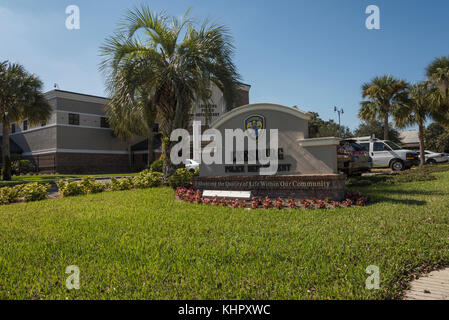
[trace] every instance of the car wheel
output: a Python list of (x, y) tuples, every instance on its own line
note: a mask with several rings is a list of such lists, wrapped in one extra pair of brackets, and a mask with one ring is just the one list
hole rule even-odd
[(391, 169), (394, 171), (402, 171), (406, 168), (405, 167), (404, 163), (400, 160), (393, 160), (391, 163)]
[(431, 165), (435, 165), (437, 163), (435, 159), (430, 159), (426, 162)]

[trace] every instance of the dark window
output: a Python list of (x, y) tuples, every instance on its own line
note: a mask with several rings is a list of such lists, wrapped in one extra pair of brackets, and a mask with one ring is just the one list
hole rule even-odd
[(373, 151), (376, 152), (380, 151), (384, 151), (386, 150), (386, 146), (383, 144), (385, 143), (375, 142), (373, 147)]
[(16, 129), (15, 124), (12, 124), (11, 127), (11, 132), (13, 135), (16, 131)]
[(80, 118), (79, 114), (75, 114), (69, 113), (69, 125), (79, 125)]
[(369, 151), (370, 145), (369, 143), (361, 143), (360, 145), (364, 150), (365, 151)]
[(23, 131), (27, 131), (28, 129), (28, 122), (29, 121), (25, 120), (23, 122)]
[(110, 126), (106, 117), (101, 117), (101, 127), (104, 128), (110, 128)]

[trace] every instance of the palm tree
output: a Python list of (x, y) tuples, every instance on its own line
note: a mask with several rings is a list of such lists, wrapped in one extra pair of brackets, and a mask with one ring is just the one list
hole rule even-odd
[(435, 108), (434, 113), (435, 120), (439, 122), (443, 125), (447, 127), (449, 126), (449, 56), (444, 58), (444, 57), (436, 58), (426, 69), (426, 74), (428, 78), (429, 82), (439, 89), (435, 91), (431, 98), (432, 98), (433, 103), (432, 103)]
[(10, 148), (9, 139), (10, 128), (12, 122), (19, 123), (26, 118), (31, 125), (42, 123), (48, 120), (51, 115), (52, 108), (45, 98), (42, 92), (43, 83), (35, 75), (29, 74), (20, 64), (12, 64), (7, 61), (0, 62), (0, 114), (3, 128), (2, 147), (2, 161), (3, 167), (2, 172), (3, 180), (11, 180)]
[(394, 117), (397, 127), (404, 128), (410, 126), (417, 125), (419, 132), (420, 160), (420, 164), (422, 167), (425, 163), (425, 153), (424, 140), (425, 122), (433, 116), (432, 99), (432, 95), (434, 95), (436, 90), (428, 81), (413, 85), (408, 92), (408, 97), (398, 104), (398, 108), (394, 111)]
[(381, 119), (384, 123), (384, 140), (389, 140), (389, 115), (393, 112), (399, 101), (401, 101), (408, 87), (408, 83), (405, 81), (397, 79), (390, 75), (383, 75), (385, 76), (375, 78), (368, 83), (363, 84), (362, 89), (362, 95), (363, 99), (369, 98), (366, 100), (361, 102), (361, 108), (358, 115), (360, 118), (366, 121), (371, 121), (377, 119)]
[(449, 57), (442, 56), (444, 57), (436, 58), (426, 69), (426, 74), (429, 80), (435, 85), (439, 88), (444, 98), (449, 98)]
[(136, 81), (133, 77), (133, 74), (128, 74), (128, 70), (124, 67), (120, 67), (115, 74), (113, 74), (109, 80), (108, 87), (111, 97), (105, 108), (108, 121), (116, 136), (124, 140), (130, 139), (133, 135), (137, 135), (146, 137), (148, 141), (148, 147), (147, 166), (149, 167), (153, 161), (153, 147), (154, 127), (157, 115), (157, 111), (155, 106), (152, 102), (150, 94), (146, 88), (135, 85)]
[(114, 36), (107, 39), (105, 44), (101, 48), (101, 52), (104, 58), (100, 68), (106, 73), (110, 83), (122, 70), (126, 70), (125, 89), (126, 95), (135, 101), (134, 92), (145, 92), (148, 105), (156, 108), (163, 138), (164, 172), (165, 176), (169, 175), (173, 169), (170, 159), (170, 152), (174, 143), (169, 140), (172, 131), (179, 128), (187, 129), (190, 122), (190, 113), (195, 102), (209, 103), (211, 84), (215, 84), (223, 93), (229, 110), (234, 106), (234, 99), (239, 77), (232, 59), (234, 48), (232, 44), (232, 40), (226, 27), (205, 22), (198, 28), (194, 25), (187, 12), (182, 19), (174, 18), (169, 18), (164, 14), (153, 14), (147, 6), (143, 6), (139, 9), (129, 11), (121, 27)]

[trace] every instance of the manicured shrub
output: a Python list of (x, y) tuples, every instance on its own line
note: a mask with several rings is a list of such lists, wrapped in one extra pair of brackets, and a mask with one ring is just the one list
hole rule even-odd
[(134, 187), (135, 188), (139, 189), (152, 188), (158, 187), (162, 185), (162, 173), (158, 172), (152, 172), (148, 170), (144, 170), (135, 177), (133, 178), (132, 183)]
[(50, 187), (50, 184), (29, 183), (31, 184), (22, 185), (20, 192), (20, 196), (23, 197), (26, 202), (39, 201), (47, 199), (48, 195), (48, 191)]
[(199, 168), (196, 168), (193, 174), (194, 177), (198, 177), (199, 175)]
[(130, 177), (126, 177), (119, 180), (115, 179), (117, 178), (112, 178), (109, 187), (111, 191), (120, 191), (129, 190), (133, 189), (133, 181)]
[(4, 187), (0, 189), (0, 205), (4, 205), (12, 203), (17, 202), (19, 198), (19, 188), (15, 187)]
[(163, 171), (163, 159), (162, 157), (152, 163), (150, 166), (150, 170), (153, 172), (158, 172), (162, 173)]
[(57, 182), (56, 183), (56, 184), (59, 190), (60, 195), (64, 197), (68, 197), (81, 195), (85, 194), (85, 192), (83, 186), (79, 183), (75, 181), (69, 181), (61, 180)]
[(172, 188), (185, 187), (191, 187), (192, 183), (193, 173), (189, 172), (186, 168), (181, 168), (176, 171), (173, 175), (168, 178), (168, 182), (169, 184)]
[(79, 182), (83, 190), (83, 194), (94, 194), (104, 192), (106, 189), (107, 185), (92, 178), (83, 178), (81, 182)]
[(23, 175), (33, 173), (37, 172), (36, 171), (36, 169), (34, 165), (31, 161), (27, 160), (17, 160), (12, 163), (12, 170), (13, 174), (18, 175)]

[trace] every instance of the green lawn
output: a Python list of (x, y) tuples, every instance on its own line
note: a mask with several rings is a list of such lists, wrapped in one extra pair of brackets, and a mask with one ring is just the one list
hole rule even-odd
[[(375, 203), (368, 207), (320, 211), (258, 210), (254, 211), (193, 205), (174, 201), (173, 191), (166, 188), (136, 191), (116, 192), (0, 207), (0, 299), (392, 299), (400, 295), (411, 274), (425, 269), (449, 264), (449, 172), (434, 173), (438, 179), (433, 181), (367, 186), (359, 190), (374, 196)], [(65, 268), (70, 265), (78, 265), (81, 271), (81, 290), (69, 292), (65, 287)], [(365, 269), (372, 264), (380, 267), (381, 289), (376, 291), (365, 290)]]
[(72, 179), (88, 177), (113, 177), (130, 176), (138, 174), (136, 173), (129, 173), (127, 174), (104, 174), (82, 175), (66, 175), (62, 174), (54, 175), (33, 175), (13, 176), (11, 181), (4, 181), (0, 179), (0, 187), (9, 186), (13, 186), (18, 184), (33, 183), (37, 182), (40, 183), (48, 183), (55, 182), (62, 179)]

